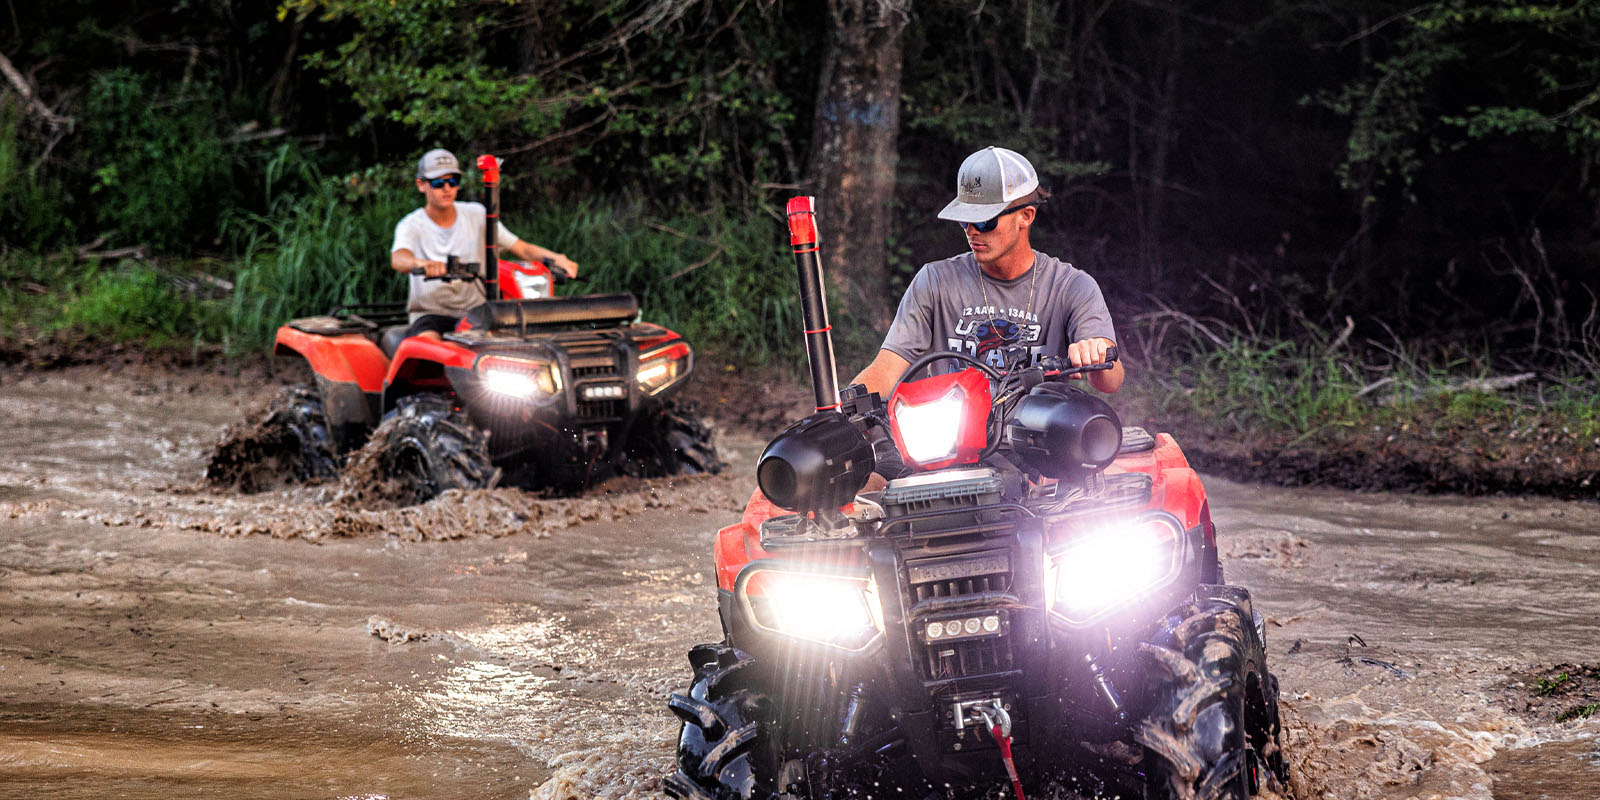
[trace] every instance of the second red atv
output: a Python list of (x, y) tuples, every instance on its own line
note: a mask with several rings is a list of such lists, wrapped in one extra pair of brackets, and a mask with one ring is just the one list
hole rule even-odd
[(408, 319), (402, 303), (343, 307), (327, 315), (292, 320), (276, 332), (274, 354), (305, 360), (315, 382), (286, 388), (268, 412), (266, 437), (278, 444), (277, 459), (302, 479), (333, 475), (345, 454), (365, 445), (378, 475), (400, 498), (420, 502), (450, 488), (481, 488), (502, 484), (572, 492), (617, 471), (642, 475), (713, 472), (721, 468), (707, 426), (674, 404), (694, 368), (694, 350), (680, 335), (660, 325), (640, 321), (638, 299), (626, 293), (555, 297), (552, 288), (567, 276), (551, 266), (498, 260), (493, 238), (499, 162), (480, 156), (491, 219), (485, 263), (498, 263), (497, 276), (482, 279), (478, 264), (455, 263), (444, 279), (483, 280), (488, 301), (468, 313), (456, 330), (441, 337), (404, 337)]

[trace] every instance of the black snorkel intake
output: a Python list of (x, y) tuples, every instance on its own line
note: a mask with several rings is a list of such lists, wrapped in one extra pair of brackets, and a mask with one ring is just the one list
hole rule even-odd
[(483, 269), (483, 282), (486, 301), (493, 302), (501, 299), (498, 286), (499, 266), (496, 240), (498, 225), (499, 161), (494, 155), (485, 154), (478, 157), (476, 164), (482, 174), (485, 192), (485, 255)]
[(853, 423), (839, 411), (840, 402), (812, 197), (791, 197), (787, 207), (790, 238), (798, 275), (805, 342), (813, 388), (816, 412), (786, 429), (769, 444), (758, 461), (757, 478), (761, 492), (778, 507), (816, 515), (819, 521), (844, 522), (837, 509), (850, 502), (865, 484), (875, 465), (873, 448)]

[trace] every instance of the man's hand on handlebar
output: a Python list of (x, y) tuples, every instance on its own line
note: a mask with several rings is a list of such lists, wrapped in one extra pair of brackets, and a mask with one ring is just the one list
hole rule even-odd
[[(1108, 340), (1101, 338), (1091, 338), (1071, 343), (1068, 348), (1067, 354), (1070, 364), (1075, 367), (1106, 363), (1108, 351), (1115, 347)], [(1082, 375), (1073, 375), (1073, 379), (1082, 379)]]
[(417, 268), (421, 269), (424, 276), (431, 278), (437, 278), (446, 274), (448, 270), (448, 266), (445, 262), (428, 260), (416, 259), (416, 267), (412, 269), (415, 274)]
[(560, 278), (571, 280), (577, 279), (578, 273), (578, 263), (561, 254), (554, 253), (539, 260), (554, 273), (558, 273)]

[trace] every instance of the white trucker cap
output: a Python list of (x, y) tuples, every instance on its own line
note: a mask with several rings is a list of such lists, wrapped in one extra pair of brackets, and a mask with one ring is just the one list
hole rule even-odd
[(937, 215), (940, 219), (974, 223), (987, 221), (1006, 209), (1010, 203), (1035, 191), (1040, 186), (1037, 175), (1029, 160), (1012, 150), (991, 146), (970, 155), (962, 164), (957, 175), (957, 196)]
[(431, 179), (450, 174), (458, 174), (462, 172), (457, 159), (450, 151), (443, 149), (434, 149), (424, 154), (418, 162), (417, 171), (418, 178)]

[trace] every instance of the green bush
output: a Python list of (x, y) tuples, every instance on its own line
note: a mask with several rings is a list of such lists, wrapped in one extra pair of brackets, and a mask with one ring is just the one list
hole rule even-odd
[(8, 95), (0, 95), (0, 243), (39, 251), (69, 241), (73, 234), (73, 226), (67, 212), (68, 201), (58, 180), (46, 177), (31, 155), (34, 148), (24, 137), (19, 125), (21, 114)]
[(293, 148), (285, 145), (263, 166), (266, 214), (238, 212), (224, 221), (224, 236), (236, 243), (239, 262), (230, 314), (231, 322), (227, 345), (230, 352), (259, 352), (271, 344), (275, 328), (296, 317), (325, 313), (344, 304), (403, 301), (406, 284), (387, 264), (395, 224), (416, 205), (417, 194), (398, 170), (381, 168), (338, 178), (327, 178)]
[(219, 91), (204, 83), (187, 83), (170, 90), (124, 67), (95, 76), (84, 107), (82, 149), (87, 155), (90, 172), (86, 202), (93, 205), (94, 218), (110, 242), (123, 245), (144, 244), (163, 250), (180, 249), (198, 236), (209, 236), (214, 232), (217, 210), (231, 204), (231, 165), (234, 154), (223, 144), (216, 122), (224, 117)]
[(576, 259), (587, 282), (562, 290), (566, 293), (628, 291), (638, 296), (644, 318), (676, 329), (703, 351), (712, 350), (729, 359), (746, 363), (796, 358), (802, 351), (794, 269), (783, 224), (769, 216), (742, 214), (733, 207), (716, 208), (701, 214), (687, 208), (665, 217), (655, 217), (640, 208), (586, 203), (528, 215), (523, 222), (507, 213), (505, 224), (519, 235)]
[(177, 287), (171, 277), (133, 262), (125, 262), (120, 268), (95, 275), (87, 283), (82, 294), (67, 303), (61, 315), (51, 327), (60, 330), (70, 330), (122, 340), (141, 340), (154, 348), (188, 343), (198, 345), (221, 341), (227, 327), (227, 311), (222, 303), (198, 297)]

